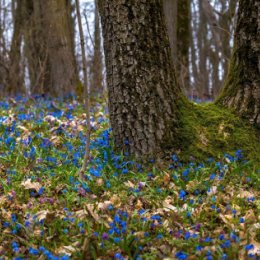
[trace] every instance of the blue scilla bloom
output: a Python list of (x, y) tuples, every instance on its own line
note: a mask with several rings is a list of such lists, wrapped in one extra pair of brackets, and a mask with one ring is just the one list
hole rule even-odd
[(39, 194), (41, 196), (43, 193), (45, 189), (44, 187), (41, 187), (38, 192), (38, 196)]
[(238, 159), (242, 159), (244, 157), (242, 153), (242, 149), (241, 151), (240, 149), (235, 152), (235, 157)]
[(31, 247), (29, 249), (29, 254), (36, 255), (40, 254), (39, 253), (39, 250), (35, 249)]
[(182, 175), (183, 177), (187, 177), (190, 171), (190, 169), (188, 168), (186, 169), (182, 172)]
[(17, 220), (16, 214), (12, 213), (11, 216), (11, 220), (14, 222), (18, 221)]
[(122, 240), (121, 239), (120, 237), (116, 237), (112, 240), (116, 243), (118, 243)]
[(254, 245), (253, 244), (249, 244), (245, 246), (245, 249), (248, 251), (254, 249)]
[(151, 218), (151, 220), (156, 220), (160, 221), (161, 219), (162, 218), (158, 215), (152, 215)]
[(19, 250), (19, 245), (15, 240), (14, 243), (13, 241), (11, 245), (14, 252), (18, 252)]
[(181, 251), (180, 251), (176, 253), (175, 256), (178, 260), (184, 260), (188, 258), (188, 254), (185, 253)]
[(8, 136), (5, 140), (5, 144), (9, 146), (10, 145), (14, 142), (15, 142), (15, 138), (13, 137)]
[(183, 200), (185, 199), (186, 193), (184, 190), (180, 190), (179, 194), (179, 198)]

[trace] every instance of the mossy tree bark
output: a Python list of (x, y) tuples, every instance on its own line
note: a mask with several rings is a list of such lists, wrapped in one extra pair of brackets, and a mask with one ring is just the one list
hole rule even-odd
[(171, 146), (178, 141), (180, 137), (178, 133), (180, 118), (179, 106), (181, 106), (184, 99), (179, 86), (177, 85), (172, 65), (169, 42), (164, 18), (162, 10), (162, 5), (160, 0), (145, 0), (141, 1), (133, 0), (100, 0), (99, 4), (104, 40), (104, 46), (106, 63), (110, 118), (116, 150), (127, 151), (136, 156), (143, 156), (163, 152), (166, 146)]
[(260, 5), (257, 0), (240, 0), (239, 5), (237, 23), (235, 32), (234, 47), (228, 74), (222, 93), (217, 102), (236, 111), (237, 113), (246, 118), (253, 124), (258, 127), (260, 127), (260, 77), (259, 79), (260, 71), (260, 47), (259, 43), (260, 33), (259, 29), (260, 27), (260, 18), (259, 20)]

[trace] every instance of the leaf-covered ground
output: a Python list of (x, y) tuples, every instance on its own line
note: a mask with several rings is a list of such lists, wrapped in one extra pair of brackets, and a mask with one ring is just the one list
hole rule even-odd
[(171, 161), (155, 164), (153, 158), (145, 165), (134, 162), (126, 155), (122, 156), (113, 152), (107, 112), (102, 104), (95, 105), (92, 111), (91, 160), (83, 182), (79, 181), (77, 174), (84, 154), (86, 121), (82, 106), (75, 100), (61, 101), (37, 98), (31, 99), (11, 99), (0, 102), (0, 259), (64, 259), (187, 259), (258, 259), (260, 252), (260, 216), (259, 184), (260, 166), (244, 159), (243, 151), (237, 150), (232, 155), (224, 154), (220, 159), (205, 158), (204, 162), (193, 161), (183, 164), (178, 156), (172, 155)]

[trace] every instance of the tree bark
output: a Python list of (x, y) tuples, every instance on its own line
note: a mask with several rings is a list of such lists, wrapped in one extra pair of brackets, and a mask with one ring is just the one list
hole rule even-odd
[(102, 96), (103, 90), (103, 72), (102, 74), (103, 67), (102, 60), (101, 43), (101, 39), (100, 22), (98, 8), (97, 4), (97, 0), (95, 2), (95, 11), (94, 32), (94, 53), (91, 66), (90, 91), (91, 95), (94, 96), (98, 96), (98, 95)]
[[(22, 6), (22, 2), (21, 0), (16, 2), (16, 6), (13, 11), (13, 22), (14, 26), (12, 39), (10, 53), (9, 52), (10, 65), (8, 73), (8, 94), (11, 95), (23, 94), (25, 93), (22, 69), (21, 58), (21, 53), (22, 35), (23, 23)], [(15, 6), (15, 1), (12, 1), (12, 4)]]
[(162, 9), (162, 5), (160, 0), (145, 0), (141, 1), (133, 0), (99, 0), (99, 8), (101, 17), (107, 73), (107, 78), (109, 101), (110, 120), (116, 149), (126, 151), (135, 156), (143, 156), (159, 152), (163, 152), (166, 146), (172, 147), (178, 143), (179, 137), (178, 132), (180, 121), (180, 116), (179, 107), (184, 99), (179, 86), (177, 84), (172, 66), (169, 41)]
[(77, 83), (77, 78), (75, 65), (74, 58), (74, 52), (72, 44), (72, 39), (71, 26), (69, 16), (67, 11), (68, 7), (68, 1), (64, 0), (50, 0), (42, 2), (43, 6), (43, 15), (44, 32), (46, 36), (46, 42), (49, 66), (50, 79), (49, 86), (50, 93), (55, 96), (65, 95), (71, 93), (75, 92), (75, 87)]
[(176, 72), (178, 81), (184, 91), (188, 93), (189, 91), (189, 58), (190, 36), (190, 0), (178, 0), (177, 9), (178, 7), (177, 14), (177, 61)]
[(170, 44), (172, 61), (175, 66), (177, 62), (177, 0), (164, 0), (163, 2), (163, 6), (166, 23), (169, 38)]
[(63, 96), (70, 93), (74, 93), (76, 85), (78, 81), (74, 51), (73, 28), (72, 24), (71, 11), (72, 9), (70, 1), (64, 0), (35, 1), (31, 0), (26, 0), (25, 11), (27, 18), (27, 24), (25, 34), (25, 41), (26, 55), (28, 60), (32, 94), (48, 94), (52, 96)]
[(163, 7), (166, 23), (170, 43), (171, 51), (171, 55), (172, 59), (176, 72), (177, 79), (183, 91), (188, 92), (189, 88), (189, 58), (190, 36), (190, 4), (188, 0), (163, 0)]
[(259, 44), (260, 32), (260, 21), (259, 17), (260, 9), (260, 3), (256, 0), (240, 0), (238, 14), (237, 23), (235, 32), (234, 47), (233, 54), (231, 60), (228, 76), (221, 95), (218, 100), (218, 103), (235, 110), (240, 115), (248, 119), (253, 124), (258, 127), (260, 127), (260, 77), (259, 79), (260, 71), (260, 48)]

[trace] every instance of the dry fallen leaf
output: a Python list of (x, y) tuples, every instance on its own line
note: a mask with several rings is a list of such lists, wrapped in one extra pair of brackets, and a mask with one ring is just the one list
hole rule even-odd
[(124, 182), (125, 186), (129, 187), (130, 188), (134, 188), (135, 186), (132, 182), (128, 180), (127, 182)]
[(143, 206), (143, 202), (142, 204), (141, 200), (138, 199), (135, 205), (136, 210), (137, 209), (141, 209)]
[(216, 194), (217, 192), (217, 186), (213, 186), (209, 189), (211, 190), (207, 192), (208, 196), (211, 196)]
[(59, 248), (56, 253), (59, 254), (65, 254), (71, 256), (71, 254), (75, 252), (76, 250), (76, 248), (71, 246), (64, 246), (60, 248)]
[(165, 173), (163, 177), (163, 182), (166, 187), (168, 184), (169, 184), (171, 179), (169, 174), (167, 173)]
[(44, 220), (45, 220), (46, 223), (50, 222), (54, 219), (55, 213), (53, 212), (51, 212), (47, 210), (43, 210), (41, 211), (40, 211), (35, 214), (39, 221)]
[(32, 181), (31, 179), (27, 179), (27, 180), (22, 182), (21, 185), (24, 186), (25, 189), (33, 189), (37, 191), (38, 192), (42, 186), (39, 182), (32, 182)]

